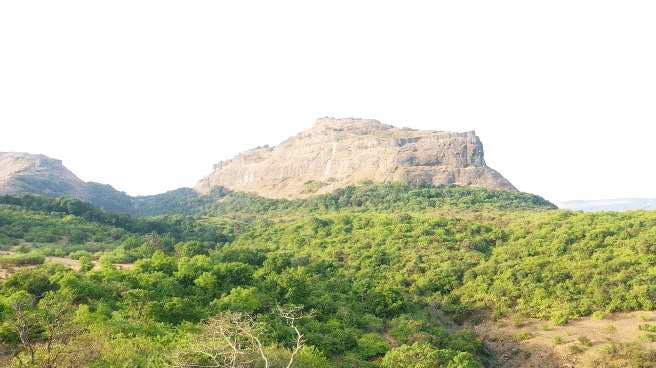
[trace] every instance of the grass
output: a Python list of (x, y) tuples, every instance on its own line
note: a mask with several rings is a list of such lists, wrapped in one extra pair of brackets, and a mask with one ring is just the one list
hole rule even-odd
[(640, 338), (641, 338), (641, 340), (648, 342), (656, 342), (656, 334), (648, 333), (647, 334), (643, 334)]
[(656, 333), (656, 327), (655, 325), (647, 324), (642, 324), (640, 325), (639, 326), (639, 330), (642, 331), (653, 333)]
[(581, 345), (572, 345), (568, 347), (570, 352), (571, 353), (576, 355), (577, 354), (583, 353), (586, 349), (585, 348), (580, 346)]
[(607, 318), (609, 314), (608, 312), (604, 311), (597, 311), (592, 314), (592, 318), (596, 320), (603, 320)]
[(613, 356), (617, 355), (618, 352), (618, 348), (616, 344), (612, 342), (610, 342), (602, 348), (601, 351), (606, 354), (612, 357)]
[(590, 347), (592, 346), (592, 342), (591, 341), (588, 337), (584, 336), (579, 336), (577, 339), (581, 345), (588, 347)]
[(514, 335), (514, 339), (519, 342), (528, 340), (533, 338), (535, 336), (531, 333), (526, 331), (522, 331)]

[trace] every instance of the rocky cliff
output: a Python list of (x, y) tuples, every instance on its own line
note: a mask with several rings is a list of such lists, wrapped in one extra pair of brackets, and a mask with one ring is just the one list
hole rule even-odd
[(87, 192), (86, 183), (76, 176), (64, 166), (60, 160), (53, 159), (43, 155), (13, 152), (0, 152), (0, 194), (14, 194), (37, 193), (52, 196), (68, 196), (83, 199), (87, 198)]
[(259, 148), (242, 153), (233, 159), (216, 164), (213, 172), (198, 183), (194, 189), (202, 194), (208, 194), (213, 188), (221, 186), (232, 190), (253, 193), (270, 198), (299, 198), (331, 192), (335, 189), (364, 182), (384, 183), (395, 182), (418, 184), (468, 186), (507, 191), (516, 191), (512, 184), (497, 172), (486, 166), (482, 143), (474, 132), (456, 133), (398, 128), (374, 120), (321, 118), (312, 128), (293, 137), (275, 147)]
[(14, 195), (33, 194), (54, 197), (70, 197), (86, 201), (106, 210), (116, 212), (131, 212), (132, 200), (127, 194), (116, 190), (112, 186), (89, 182), (84, 182), (63, 165), (62, 161), (48, 157), (44, 155), (15, 152), (0, 152), (0, 195)]

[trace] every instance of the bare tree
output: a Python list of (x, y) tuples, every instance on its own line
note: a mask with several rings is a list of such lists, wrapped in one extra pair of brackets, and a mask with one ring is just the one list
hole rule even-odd
[(212, 318), (205, 323), (202, 333), (186, 346), (175, 354), (173, 358), (173, 366), (183, 368), (208, 368), (229, 367), (234, 368), (249, 367), (254, 360), (253, 354), (254, 344), (250, 336), (257, 334), (258, 325), (249, 315), (235, 313), (233, 314), (223, 314)]
[(277, 306), (278, 315), (286, 321), (291, 328), (295, 331), (296, 337), (295, 344), (291, 351), (291, 355), (288, 363), (285, 368), (291, 368), (295, 358), (298, 353), (305, 345), (304, 335), (301, 333), (296, 324), (298, 321), (304, 318), (308, 318), (310, 315), (305, 313), (302, 306), (291, 305), (286, 307)]
[[(252, 368), (258, 362), (264, 365), (264, 368), (272, 368), (271, 363), (266, 351), (266, 347), (264, 343), (267, 332), (267, 326), (259, 321), (252, 314), (236, 313), (225, 313), (214, 317), (206, 322), (200, 335), (191, 342), (173, 354), (172, 366), (176, 368)], [(308, 316), (301, 306), (277, 307), (278, 315), (295, 331), (296, 336), (290, 357), (285, 367), (291, 368), (297, 355), (305, 345), (305, 340), (297, 325), (299, 320)]]

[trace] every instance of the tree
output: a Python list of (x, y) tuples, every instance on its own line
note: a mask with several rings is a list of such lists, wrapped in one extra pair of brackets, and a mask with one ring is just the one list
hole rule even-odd
[(80, 266), (80, 271), (85, 272), (91, 271), (93, 269), (94, 265), (90, 257), (86, 255), (84, 255), (79, 258)]
[(193, 240), (195, 241), (182, 242), (175, 245), (175, 249), (176, 253), (179, 257), (193, 257), (199, 255), (205, 255), (209, 252), (209, 247), (204, 243), (199, 241)]
[[(203, 327), (200, 335), (194, 337), (184, 346), (173, 354), (171, 361), (171, 365), (176, 368), (252, 368), (258, 363), (267, 368), (271, 366), (265, 343), (268, 330), (268, 326), (257, 320), (254, 315), (242, 313), (223, 313), (208, 320)], [(297, 355), (305, 345), (304, 337), (296, 325), (298, 321), (308, 316), (300, 306), (277, 307), (277, 314), (295, 331), (296, 337), (289, 357), (285, 367), (291, 368)]]
[(449, 350), (437, 349), (426, 343), (416, 343), (412, 345), (403, 345), (388, 352), (381, 362), (381, 367), (387, 368), (477, 368), (480, 366), (470, 353), (459, 353)]
[(238, 287), (233, 289), (232, 289), (228, 295), (218, 300), (218, 307), (224, 310), (228, 310), (248, 313), (252, 313), (259, 309), (262, 305), (261, 298), (258, 294), (256, 288), (244, 288)]
[(67, 368), (84, 367), (95, 357), (96, 347), (88, 341), (81, 343), (86, 337), (85, 330), (74, 321), (76, 307), (72, 304), (73, 296), (67, 292), (48, 292), (37, 304), (33, 297), (26, 293), (20, 292), (13, 296), (12, 308), (13, 312), (10, 322), (18, 337), (18, 344), (12, 364), (13, 367), (22, 368), (32, 367), (47, 368)]

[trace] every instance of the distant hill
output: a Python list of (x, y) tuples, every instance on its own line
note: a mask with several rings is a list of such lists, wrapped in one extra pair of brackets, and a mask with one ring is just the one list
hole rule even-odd
[(398, 128), (372, 120), (322, 118), (312, 128), (289, 139), (278, 146), (260, 148), (240, 154), (237, 158), (217, 164), (214, 171), (193, 188), (181, 188), (157, 195), (133, 197), (106, 184), (83, 181), (58, 160), (40, 154), (0, 152), (0, 195), (18, 196), (27, 194), (80, 199), (108, 212), (143, 216), (166, 214), (192, 215), (224, 212), (227, 207), (256, 209), (333, 208), (337, 207), (390, 209), (400, 205), (410, 208), (456, 207), (463, 208), (553, 208), (552, 204), (539, 197), (519, 192), (508, 180), (486, 165), (481, 141), (474, 132), (456, 133)]
[(65, 197), (74, 198), (91, 203), (96, 206), (111, 212), (124, 213), (132, 213), (132, 200), (130, 196), (107, 185), (91, 182), (85, 182), (63, 165), (62, 161), (44, 155), (16, 152), (0, 152), (0, 195), (16, 195), (33, 194), (51, 197)]
[(242, 153), (233, 159), (216, 164), (213, 172), (199, 182), (194, 189), (200, 193), (209, 194), (213, 188), (224, 187), (234, 191), (253, 193), (263, 197), (295, 199), (330, 193), (337, 189), (355, 185), (362, 182), (385, 183), (398, 183), (420, 185), (454, 185), (515, 192), (516, 188), (500, 174), (486, 165), (482, 143), (474, 132), (459, 133), (438, 131), (427, 131), (394, 127), (375, 120), (322, 118), (310, 129), (302, 132), (275, 147), (262, 147)]
[(624, 199), (594, 200), (581, 200), (561, 202), (557, 203), (560, 208), (574, 210), (591, 212), (610, 211), (621, 211), (644, 210), (656, 210), (656, 199), (634, 198), (628, 198)]

